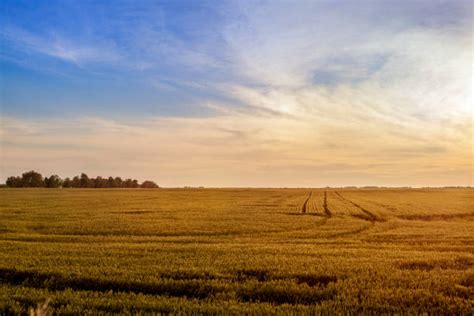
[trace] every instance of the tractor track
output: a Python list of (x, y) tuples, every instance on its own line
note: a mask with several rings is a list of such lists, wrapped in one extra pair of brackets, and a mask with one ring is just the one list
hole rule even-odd
[(307, 210), (307, 205), (312, 195), (312, 191), (311, 191), (308, 196), (306, 200), (304, 202), (302, 206), (301, 212), (304, 214), (306, 214)]
[(302, 205), (300, 213), (302, 214), (306, 214), (308, 213), (310, 208), (309, 205), (313, 205), (313, 207), (316, 213), (310, 215), (321, 216), (323, 216), (327, 218), (331, 218), (333, 214), (329, 208), (327, 201), (327, 193), (326, 191), (324, 192), (323, 207), (324, 214), (318, 214), (317, 212), (318, 208), (315, 202), (310, 199), (313, 197), (313, 192), (311, 191), (306, 199)]
[(328, 206), (327, 201), (327, 193), (328, 192), (324, 191), (324, 198), (323, 207), (325, 215), (325, 216), (329, 218), (332, 217), (332, 213)]
[(348, 236), (357, 235), (374, 227), (375, 222), (371, 221), (370, 221), (364, 226), (353, 230), (335, 233), (328, 236), (331, 238), (344, 237)]
[[(343, 196), (338, 192), (336, 191), (335, 193), (338, 197), (347, 202), (351, 204), (357, 208), (364, 213), (365, 217), (364, 215), (365, 219), (366, 219), (372, 222), (377, 222), (384, 221), (381, 219), (373, 213), (362, 207), (356, 203), (349, 199)], [(362, 219), (362, 218), (358, 216), (355, 217), (358, 217)]]

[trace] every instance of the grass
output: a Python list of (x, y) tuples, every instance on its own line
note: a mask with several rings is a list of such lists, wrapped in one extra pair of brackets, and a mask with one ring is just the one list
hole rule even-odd
[(278, 314), (335, 313), (403, 313), (472, 314), (474, 310), (474, 189), (370, 189), (362, 190), (312, 189), (162, 189), (158, 190), (94, 189), (1, 189), (0, 197), (0, 313), (25, 313), (48, 300), (49, 310), (59, 314), (136, 313)]

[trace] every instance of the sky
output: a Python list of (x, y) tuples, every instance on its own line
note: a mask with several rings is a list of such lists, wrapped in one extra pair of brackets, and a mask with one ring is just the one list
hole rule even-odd
[(0, 0), (0, 181), (32, 169), (47, 175), (73, 176), (84, 172), (91, 176), (119, 176), (153, 180), (162, 186), (257, 187), (391, 186), (467, 186), (473, 184), (473, 114), (472, 110), (473, 70), (473, 2), (460, 0), (375, 0), (173, 1), (144, 1)]

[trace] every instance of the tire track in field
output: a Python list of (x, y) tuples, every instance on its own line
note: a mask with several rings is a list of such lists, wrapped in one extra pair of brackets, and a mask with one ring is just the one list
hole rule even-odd
[(357, 235), (363, 232), (368, 230), (374, 226), (375, 222), (371, 221), (364, 226), (353, 230), (340, 232), (329, 235), (330, 238), (343, 237), (355, 235)]
[(381, 219), (373, 213), (362, 207), (356, 203), (349, 199), (343, 196), (338, 192), (336, 191), (335, 193), (338, 197), (347, 202), (351, 204), (363, 212), (365, 216), (364, 215), (365, 219), (366, 219), (372, 222), (377, 222), (384, 221)]
[[(370, 220), (370, 223), (362, 227), (353, 230), (334, 233), (329, 235), (328, 237), (332, 238), (345, 237), (359, 234), (373, 227), (375, 223), (375, 221)], [(323, 206), (326, 218), (327, 219), (331, 218), (333, 214), (332, 213), (328, 206), (327, 200), (327, 193), (325, 190), (324, 195)], [(337, 191), (336, 193), (340, 199), (344, 199)], [(366, 220), (366, 217), (362, 219)]]
[(306, 214), (307, 209), (307, 205), (312, 195), (312, 191), (311, 191), (308, 196), (306, 200), (304, 202), (302, 206), (301, 212), (304, 214)]
[(327, 218), (328, 216), (328, 218), (332, 217), (332, 213), (329, 208), (327, 202), (327, 193), (328, 192), (324, 191), (324, 197), (323, 206), (324, 212)]

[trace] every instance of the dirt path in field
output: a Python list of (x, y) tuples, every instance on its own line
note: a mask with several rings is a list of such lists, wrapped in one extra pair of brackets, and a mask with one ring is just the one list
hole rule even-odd
[(363, 212), (365, 216), (364, 217), (371, 222), (382, 221), (380, 218), (373, 213), (364, 208), (347, 198), (343, 196), (338, 192), (335, 192), (336, 195), (343, 200), (351, 204)]
[(312, 192), (310, 192), (307, 198), (304, 203), (303, 203), (301, 212), (304, 214), (307, 212), (307, 206), (310, 199), (312, 195)]

